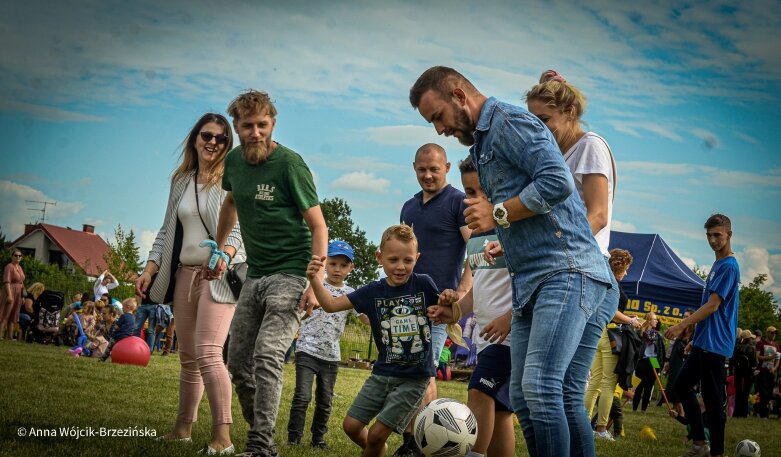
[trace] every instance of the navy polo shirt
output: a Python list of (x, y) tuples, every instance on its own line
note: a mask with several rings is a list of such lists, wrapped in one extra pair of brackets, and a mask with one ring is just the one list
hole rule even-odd
[(417, 193), (402, 206), (400, 222), (411, 226), (418, 240), (420, 256), (414, 270), (415, 273), (429, 275), (439, 290), (456, 289), (460, 281), (465, 254), (466, 244), (459, 228), (466, 225), (464, 214), (466, 207), (463, 200), (467, 197), (464, 193), (448, 184), (435, 196), (424, 204), (422, 191)]

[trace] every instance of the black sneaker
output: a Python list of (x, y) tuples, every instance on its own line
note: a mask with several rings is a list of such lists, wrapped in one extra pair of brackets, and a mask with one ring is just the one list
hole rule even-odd
[(289, 437), (288, 440), (288, 445), (291, 446), (301, 446), (301, 438), (295, 438)]
[(329, 447), (328, 444), (324, 441), (320, 440), (322, 441), (314, 442), (313, 441), (311, 445), (313, 449), (314, 448), (326, 450), (330, 448)]
[(418, 448), (413, 438), (412, 440), (405, 442), (394, 452), (393, 457), (423, 457), (423, 455)]

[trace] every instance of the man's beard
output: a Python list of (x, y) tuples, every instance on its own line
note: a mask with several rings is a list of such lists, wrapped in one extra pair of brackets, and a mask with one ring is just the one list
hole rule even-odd
[(249, 164), (254, 165), (265, 162), (272, 152), (270, 137), (268, 140), (257, 142), (246, 142), (241, 139), (241, 154), (243, 159)]
[(466, 110), (460, 108), (456, 105), (458, 116), (457, 121), (458, 127), (453, 130), (461, 132), (461, 138), (457, 138), (462, 145), (468, 146), (472, 146), (475, 142), (473, 133), (475, 129), (475, 126), (472, 121)]

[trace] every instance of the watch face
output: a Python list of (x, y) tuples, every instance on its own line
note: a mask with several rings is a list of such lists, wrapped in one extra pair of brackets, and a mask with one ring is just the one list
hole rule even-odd
[(502, 208), (495, 208), (494, 210), (494, 214), (495, 218), (499, 219), (503, 219), (506, 215), (506, 211)]

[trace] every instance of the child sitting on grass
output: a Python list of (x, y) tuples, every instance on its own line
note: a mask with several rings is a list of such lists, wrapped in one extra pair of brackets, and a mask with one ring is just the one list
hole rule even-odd
[(111, 351), (116, 343), (132, 335), (134, 330), (135, 322), (135, 318), (133, 314), (137, 306), (136, 298), (126, 298), (122, 303), (123, 315), (113, 324), (112, 331), (112, 337), (106, 350), (100, 360), (105, 361), (110, 357)]
[[(403, 224), (392, 226), (384, 231), (376, 257), (387, 277), (373, 282), (349, 294), (335, 297), (315, 278), (327, 258), (314, 256), (307, 269), (307, 275), (320, 306), (327, 312), (337, 312), (353, 309), (368, 316), (378, 351), (378, 357), (371, 374), (354, 400), (343, 422), (343, 429), (350, 439), (363, 449), (362, 457), (383, 456), (387, 449), (386, 441), (392, 432), (402, 433), (421, 403), (430, 378), (436, 374), (432, 360), (430, 322), (427, 315), (428, 308), (438, 303), (438, 292), (430, 276), (412, 273), (419, 256), (417, 239), (411, 227)], [(376, 421), (367, 429), (368, 424), (376, 417)]]
[[(329, 313), (318, 307), (302, 322), (295, 345), (296, 387), (291, 404), (288, 428), (288, 445), (300, 445), (303, 434), (307, 411), (312, 395), (313, 382), (316, 376), (316, 386), (315, 409), (311, 427), (312, 437), (311, 444), (313, 448), (328, 449), (325, 437), (338, 370), (341, 353), (339, 340), (344, 331), (347, 319), (355, 310)], [(345, 280), (354, 267), (354, 250), (347, 242), (336, 240), (329, 243), (325, 268), (326, 276), (322, 283), (332, 296), (336, 297), (353, 292), (353, 288), (345, 284)], [(361, 314), (358, 318), (368, 325), (368, 318)]]

